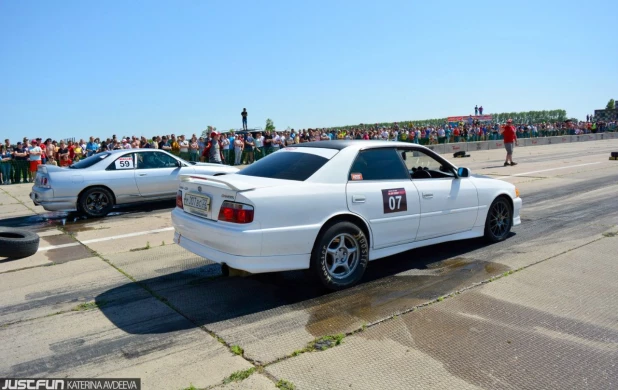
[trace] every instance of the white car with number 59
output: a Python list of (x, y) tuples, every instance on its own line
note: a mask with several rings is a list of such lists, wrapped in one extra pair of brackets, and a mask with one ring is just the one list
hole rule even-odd
[(520, 224), (521, 199), (515, 186), (507, 182), (471, 174), (467, 168), (458, 168), (428, 148), (410, 143), (379, 141), (321, 141), (301, 144), (285, 148), (262, 159), (235, 174), (215, 177), (198, 175), (182, 176), (172, 220), (175, 228), (175, 242), (191, 252), (218, 263), (253, 273), (308, 269), (329, 289), (340, 289), (354, 285), (362, 278), (368, 262), (418, 247), (450, 241), (484, 236), (493, 243), (508, 238), (512, 226)]
[(237, 168), (220, 164), (198, 163), (185, 161), (163, 150), (153, 149), (126, 149), (101, 152), (75, 163), (66, 168), (49, 165), (39, 165), (30, 197), (35, 205), (39, 205), (49, 211), (66, 211), (77, 210), (91, 217), (102, 217), (111, 212), (115, 205), (146, 203), (159, 200), (173, 200), (179, 184), (181, 175), (190, 174), (221, 175), (238, 172)]

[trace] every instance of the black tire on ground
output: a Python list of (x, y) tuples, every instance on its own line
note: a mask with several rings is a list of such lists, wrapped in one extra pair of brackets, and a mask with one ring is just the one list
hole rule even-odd
[(352, 286), (359, 282), (364, 274), (369, 261), (369, 249), (368, 240), (363, 230), (353, 223), (349, 222), (338, 222), (326, 228), (316, 241), (311, 257), (311, 272), (324, 286), (331, 290), (341, 290)]
[(618, 152), (611, 152), (611, 157), (618, 157)]
[(493, 243), (500, 242), (507, 238), (512, 227), (513, 219), (513, 211), (510, 202), (505, 197), (501, 196), (494, 200), (489, 208), (486, 220), (485, 229), (485, 239)]
[(6, 228), (0, 228), (0, 257), (6, 257), (12, 259), (17, 259), (31, 256), (38, 251), (40, 238), (36, 233), (35, 233), (20, 229)]
[(103, 217), (113, 210), (114, 202), (114, 198), (110, 191), (102, 187), (93, 187), (84, 191), (80, 196), (78, 202), (78, 210), (90, 217)]

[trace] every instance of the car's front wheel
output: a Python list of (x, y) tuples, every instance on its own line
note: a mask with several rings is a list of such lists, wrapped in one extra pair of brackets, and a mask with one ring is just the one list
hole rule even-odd
[(489, 208), (486, 220), (485, 229), (485, 237), (488, 241), (493, 243), (503, 241), (509, 234), (512, 226), (513, 216), (512, 208), (510, 202), (504, 197), (502, 196), (495, 199)]
[(330, 226), (319, 236), (311, 257), (311, 269), (323, 285), (332, 290), (338, 290), (350, 287), (358, 282), (364, 274), (369, 260), (369, 250), (367, 237), (361, 228), (350, 222), (339, 222)]
[(114, 204), (113, 196), (110, 191), (102, 187), (94, 187), (88, 189), (81, 194), (78, 201), (78, 210), (90, 217), (103, 217), (109, 213), (112, 209)]

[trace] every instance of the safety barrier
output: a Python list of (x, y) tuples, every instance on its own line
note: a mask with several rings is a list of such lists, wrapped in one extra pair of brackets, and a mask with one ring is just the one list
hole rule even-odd
[[(583, 142), (590, 141), (618, 139), (618, 132), (604, 132), (604, 133), (573, 135), (567, 135), (547, 137), (531, 138), (523, 138), (518, 139), (520, 147), (525, 146), (551, 145), (575, 142)], [(465, 142), (434, 145), (427, 145), (427, 147), (441, 154), (451, 154), (462, 151), (468, 152), (497, 149), (504, 149), (504, 142), (501, 140), (493, 141)]]

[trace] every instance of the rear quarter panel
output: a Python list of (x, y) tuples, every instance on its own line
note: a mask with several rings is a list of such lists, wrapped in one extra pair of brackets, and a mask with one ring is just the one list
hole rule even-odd
[(289, 185), (264, 188), (239, 193), (236, 197), (237, 202), (252, 204), (254, 208), (254, 220), (259, 222), (262, 230), (263, 238), (261, 252), (261, 256), (288, 254), (305, 254), (311, 252), (316, 238), (319, 231), (326, 221), (339, 214), (348, 214), (345, 191), (345, 184), (325, 184), (301, 182), (293, 182)]

